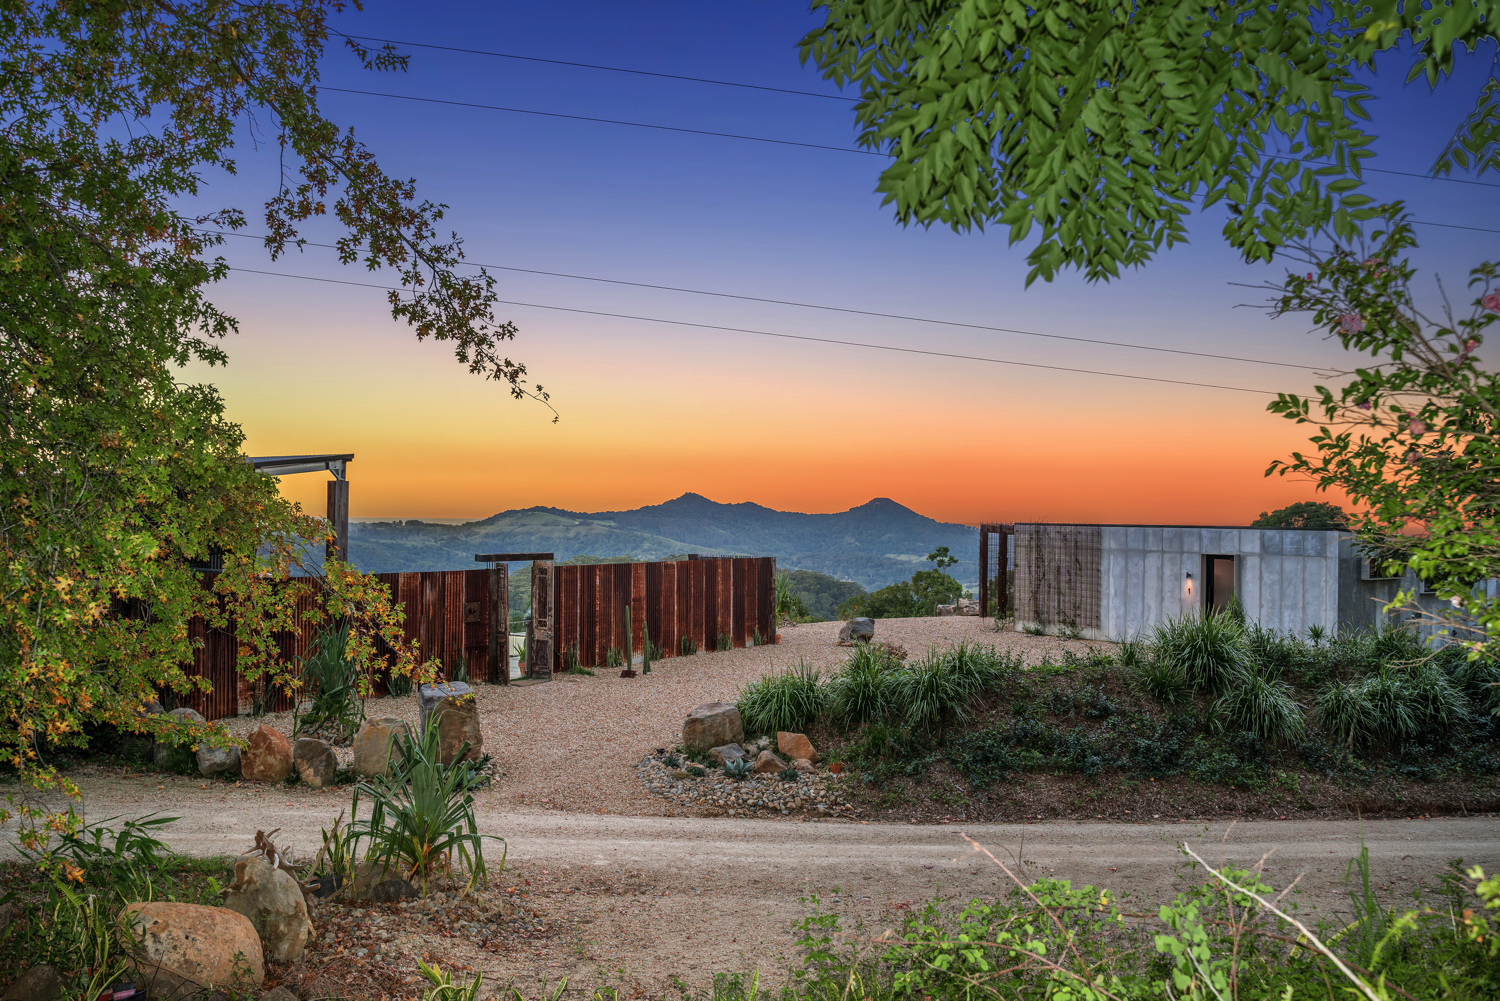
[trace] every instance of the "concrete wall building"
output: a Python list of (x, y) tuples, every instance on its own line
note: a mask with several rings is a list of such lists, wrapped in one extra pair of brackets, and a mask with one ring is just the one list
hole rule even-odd
[[(1223, 608), (1237, 594), (1249, 622), (1306, 637), (1309, 627), (1320, 626), (1329, 636), (1340, 630), (1381, 628), (1396, 624), (1383, 608), (1400, 591), (1422, 586), (1410, 572), (1403, 578), (1387, 578), (1356, 547), (1350, 533), (1332, 530), (1180, 526), (1019, 524), (1014, 525), (1015, 628), (1039, 625), (1051, 631), (1074, 628), (1085, 638), (1120, 640), (1145, 635), (1167, 621), (1210, 608)], [(1430, 611), (1443, 607), (1434, 595), (1420, 599)], [(1497, 582), (1490, 580), (1478, 586), (1494, 595)]]

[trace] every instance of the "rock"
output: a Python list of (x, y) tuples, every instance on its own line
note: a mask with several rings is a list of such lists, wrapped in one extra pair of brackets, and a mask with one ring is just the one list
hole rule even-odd
[(270, 991), (259, 995), (258, 1001), (299, 1001), (297, 995), (293, 993), (285, 987), (278, 986)]
[(302, 954), (305, 944), (313, 936), (313, 928), (301, 888), (294, 878), (259, 854), (239, 857), (235, 864), (235, 878), (225, 899), (224, 908), (248, 918), (264, 946), (265, 955), (276, 962), (292, 962)]
[(420, 717), (419, 730), (424, 731), (430, 718), (440, 703), (446, 699), (474, 695), (473, 690), (464, 682), (447, 682), (433, 685), (422, 685), (418, 690), (418, 700)]
[(770, 751), (761, 751), (752, 768), (755, 773), (769, 773), (778, 772), (789, 767), (786, 762)]
[(793, 766), (798, 772), (807, 773), (814, 773), (816, 770), (811, 760), (807, 758), (798, 758), (793, 762)]
[(376, 903), (387, 903), (416, 898), (419, 894), (415, 887), (405, 879), (399, 878), (388, 878), (374, 885), (369, 898)]
[(956, 607), (956, 614), (963, 616), (978, 616), (982, 614), (981, 608), (977, 599), (963, 598), (958, 600)]
[(367, 860), (357, 864), (352, 882), (339, 894), (340, 898), (363, 901), (371, 899), (376, 886), (399, 876), (399, 867), (380, 864)]
[(683, 725), (682, 740), (686, 748), (707, 751), (714, 747), (740, 743), (744, 738), (743, 724), (739, 711), (732, 703), (710, 703), (693, 708)]
[(739, 760), (747, 757), (746, 751), (737, 744), (729, 744), (710, 749), (708, 755), (717, 765), (722, 766), (731, 760)]
[(390, 767), (390, 758), (396, 734), (410, 735), (409, 725), (403, 720), (393, 717), (368, 718), (360, 727), (353, 744), (353, 769), (362, 778), (368, 779), (388, 773)]
[(259, 988), (264, 979), (264, 958), (260, 940), (249, 918), (228, 908), (168, 902), (139, 902), (126, 905), (120, 919), (128, 922), (139, 945), (132, 956), (138, 986), (145, 987), (153, 998), (176, 1001), (200, 994), (208, 985), (233, 987), (238, 990)]
[(38, 964), (30, 968), (10, 986), (3, 996), (3, 1001), (60, 1001), (63, 995), (64, 985), (61, 977), (55, 968), (47, 964)]
[(810, 740), (804, 734), (787, 732), (778, 732), (776, 736), (777, 742), (777, 749), (781, 755), (793, 760), (801, 758), (815, 759), (817, 754)]
[(273, 727), (263, 724), (249, 731), (246, 748), (241, 752), (241, 777), (251, 781), (282, 782), (293, 770), (293, 748), (289, 740)]
[(214, 776), (227, 772), (239, 772), (241, 765), (241, 750), (238, 746), (213, 747), (205, 743), (200, 743), (196, 755), (199, 772), (205, 776)]
[[(152, 748), (152, 757), (154, 765), (161, 769), (173, 769), (187, 764), (191, 759), (192, 753), (188, 745), (172, 743), (158, 740)], [(203, 716), (191, 708), (183, 707), (164, 714), (175, 725), (205, 725), (207, 722)]]
[(867, 617), (860, 617), (848, 621), (841, 627), (838, 640), (839, 645), (851, 645), (858, 642), (868, 642), (874, 639), (874, 620)]
[(312, 788), (324, 788), (335, 784), (338, 767), (337, 757), (331, 745), (326, 741), (315, 738), (304, 737), (297, 740), (293, 754), (294, 766), (302, 783)]
[(935, 611), (936, 616), (941, 617), (953, 616), (957, 614), (957, 606), (954, 604), (941, 604), (936, 606)]
[(876, 649), (881, 651), (891, 658), (898, 662), (905, 662), (908, 658), (909, 654), (905, 647), (896, 643), (884, 641), (879, 641), (872, 644)]

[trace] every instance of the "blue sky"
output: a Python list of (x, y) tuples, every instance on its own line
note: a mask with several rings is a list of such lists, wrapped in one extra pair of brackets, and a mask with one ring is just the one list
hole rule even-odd
[[(947, 521), (1028, 519), (1234, 523), (1311, 494), (1307, 485), (1262, 479), (1264, 466), (1306, 437), (1265, 412), (1262, 396), (815, 345), (518, 306), (501, 308), (522, 329), (513, 352), (553, 394), (562, 422), (465, 374), (441, 345), (420, 345), (390, 321), (377, 291), (236, 273), (217, 296), (242, 321), (229, 370), (215, 376), (257, 454), (355, 450), (353, 513), (365, 516), (479, 516), (536, 503), (591, 510), (657, 502), (687, 490), (801, 510), (839, 510), (883, 494)], [(447, 221), (465, 237), (472, 261), (1315, 364), (1341, 357), (1296, 317), (1271, 323), (1242, 286), (1274, 272), (1241, 264), (1219, 239), (1217, 214), (1194, 217), (1192, 243), (1109, 285), (1089, 285), (1075, 275), (1025, 289), (1025, 247), (1007, 248), (1005, 234), (900, 228), (873, 190), (881, 158), (324, 91), (324, 111), (357, 130), (392, 175), (417, 177), (421, 195), (450, 205)], [(353, 34), (836, 93), (797, 58), (796, 41), (818, 21), (798, 4), (481, 5), (373, 3), (332, 23)], [(848, 146), (856, 134), (848, 103), (409, 47), (409, 73), (371, 75), (333, 44), (323, 70), (325, 85)], [(1290, 371), (499, 271), (502, 299), (1278, 390), (1307, 388), (1311, 380)], [(1403, 57), (1390, 58), (1374, 79), (1375, 166), (1423, 174), (1461, 118), (1494, 53), (1461, 60), (1458, 78), (1434, 95), (1422, 81), (1406, 86)], [(1418, 219), (1500, 229), (1498, 188), (1371, 174), (1372, 195), (1406, 198)], [(1425, 227), (1418, 264), (1442, 273), (1451, 289), (1497, 246), (1497, 234)], [(248, 239), (225, 251), (236, 266), (368, 282), (317, 248), (272, 265)], [(274, 183), (274, 149), (243, 150), (241, 178), (220, 188), (253, 210)], [(321, 511), (322, 482), (285, 480), (285, 490)]]

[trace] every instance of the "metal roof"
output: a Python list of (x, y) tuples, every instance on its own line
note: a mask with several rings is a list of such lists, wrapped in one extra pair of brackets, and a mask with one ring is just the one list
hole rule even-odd
[(308, 472), (326, 471), (332, 472), (337, 479), (345, 479), (346, 464), (354, 459), (354, 453), (345, 454), (322, 454), (279, 456), (247, 457), (247, 461), (258, 471), (270, 475), (277, 476)]

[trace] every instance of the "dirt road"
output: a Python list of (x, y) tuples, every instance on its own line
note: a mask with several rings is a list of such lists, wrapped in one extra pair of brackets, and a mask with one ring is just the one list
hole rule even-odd
[[(1431, 888), (1451, 858), (1500, 870), (1500, 818), (1489, 816), (1367, 821), (1107, 824), (1075, 823), (945, 826), (617, 816), (544, 811), (522, 812), (498, 803), (481, 811), (482, 830), (507, 838), (509, 883), (522, 885), (570, 931), (525, 955), (496, 956), (449, 946), (450, 952), (493, 977), (519, 976), (518, 984), (566, 975), (583, 984), (605, 978), (645, 986), (664, 984), (674, 973), (693, 983), (716, 970), (779, 969), (793, 956), (791, 924), (806, 913), (798, 898), (814, 892), (843, 914), (878, 924), (894, 904), (923, 901), (937, 893), (965, 898), (1001, 894), (1008, 882), (992, 862), (972, 854), (960, 837), (961, 829), (1007, 862), (1022, 855), (1030, 877), (1047, 875), (1114, 889), (1148, 907), (1172, 895), (1185, 874), (1178, 844), (1187, 839), (1207, 860), (1249, 866), (1273, 848), (1267, 881), (1280, 888), (1301, 874), (1300, 908), (1336, 908), (1345, 900), (1344, 867), (1365, 836), (1383, 899), (1400, 904), (1416, 888)], [(282, 828), (278, 843), (291, 842), (304, 857), (349, 799), (347, 790), (268, 789), (161, 776), (98, 775), (81, 776), (88, 819), (162, 812), (185, 817), (164, 832), (174, 849), (195, 854), (237, 853), (250, 845), (255, 829)]]

